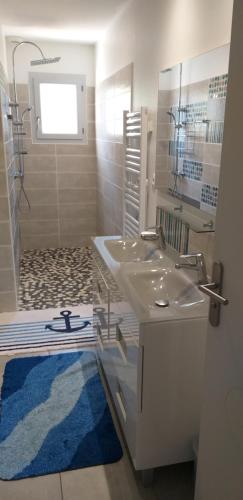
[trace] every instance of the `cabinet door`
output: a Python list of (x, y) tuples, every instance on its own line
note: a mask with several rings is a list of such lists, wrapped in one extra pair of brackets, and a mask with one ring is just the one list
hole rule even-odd
[(193, 460), (193, 450), (192, 446), (193, 438), (199, 431), (200, 415), (202, 395), (206, 333), (206, 327), (207, 319), (200, 318), (180, 321), (165, 321), (161, 323), (151, 323), (142, 326), (141, 336), (143, 340), (144, 350), (143, 373), (143, 393), (142, 408), (138, 433), (138, 464), (140, 468), (151, 468)]
[(140, 399), (137, 388), (137, 375), (139, 352), (138, 346), (139, 330), (139, 325), (134, 314), (129, 305), (125, 300), (117, 284), (109, 270), (101, 259), (97, 257), (94, 269), (94, 322), (97, 338), (97, 351), (117, 412), (134, 464), (136, 460), (136, 434), (137, 416), (138, 408), (140, 408)]
[(120, 308), (122, 320), (116, 327), (116, 337), (121, 359), (123, 358), (124, 362), (118, 365), (118, 375), (123, 392), (128, 406), (132, 414), (136, 413), (140, 405), (139, 400), (140, 400), (138, 388), (138, 356), (139, 334), (139, 324), (135, 315), (129, 304), (125, 302), (120, 304)]
[[(120, 308), (119, 313), (121, 320), (116, 325), (116, 350), (113, 351), (113, 361), (115, 365), (116, 377), (116, 383), (115, 390), (113, 397), (119, 418), (131, 456), (135, 466), (136, 460), (136, 434), (138, 415), (140, 404), (140, 398), (138, 388), (138, 369), (139, 359), (141, 355), (136, 336), (138, 325), (131, 316), (132, 311), (126, 306), (125, 302), (119, 304)], [(131, 326), (133, 322), (133, 329)]]
[(111, 335), (110, 318), (110, 289), (99, 268), (94, 264), (93, 273), (94, 300), (93, 307), (93, 321), (97, 343), (97, 352), (98, 358), (101, 363), (107, 382), (112, 393), (114, 393), (116, 384), (115, 373), (115, 367), (113, 357), (113, 344), (114, 340)]

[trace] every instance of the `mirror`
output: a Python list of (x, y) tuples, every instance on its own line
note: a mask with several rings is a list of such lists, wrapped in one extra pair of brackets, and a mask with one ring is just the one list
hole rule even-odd
[(178, 204), (178, 199), (208, 214), (215, 215), (217, 206), (219, 176), (224, 124), (225, 104), (227, 92), (229, 53), (229, 44), (221, 47), (160, 72), (159, 79), (158, 113), (157, 118), (157, 136), (155, 186), (161, 193), (165, 193)]

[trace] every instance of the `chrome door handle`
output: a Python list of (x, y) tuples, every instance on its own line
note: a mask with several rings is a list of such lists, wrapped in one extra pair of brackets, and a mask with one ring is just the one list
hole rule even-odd
[(223, 264), (220, 262), (214, 262), (213, 266), (212, 275), (212, 282), (210, 283), (202, 284), (198, 285), (199, 290), (210, 297), (209, 322), (210, 320), (211, 325), (215, 327), (219, 325), (220, 321), (220, 305), (228, 305), (229, 301), (228, 299), (223, 297), (221, 294), (223, 282)]
[(224, 305), (228, 305), (229, 301), (225, 298), (220, 295), (213, 290), (218, 290), (218, 286), (216, 283), (212, 282), (213, 283), (208, 283), (204, 285), (199, 285), (199, 289), (204, 293), (209, 296), (209, 297), (215, 299), (213, 300), (217, 302), (220, 304)]

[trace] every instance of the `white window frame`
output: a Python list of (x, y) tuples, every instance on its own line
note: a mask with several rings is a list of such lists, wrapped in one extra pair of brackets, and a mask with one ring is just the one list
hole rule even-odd
[[(71, 75), (65, 74), (43, 73), (33, 72), (29, 74), (31, 95), (31, 102), (33, 109), (31, 116), (32, 137), (35, 143), (41, 143), (46, 142), (51, 143), (76, 143), (87, 144), (86, 107), (86, 79), (85, 75)], [(71, 84), (76, 85), (77, 91), (77, 112), (78, 130), (77, 134), (47, 134), (42, 132), (41, 127), (41, 116), (40, 93), (40, 83), (50, 83)]]

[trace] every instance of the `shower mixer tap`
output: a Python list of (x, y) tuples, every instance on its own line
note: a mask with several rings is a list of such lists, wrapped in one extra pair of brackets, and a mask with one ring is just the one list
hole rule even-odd
[(12, 102), (10, 100), (8, 104), (10, 108), (14, 108), (19, 107), (19, 104), (16, 102)]

